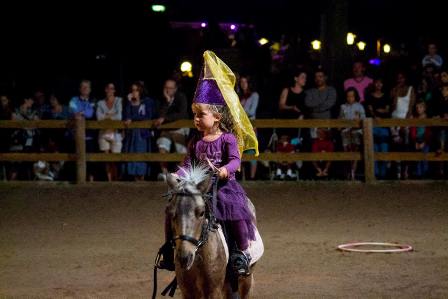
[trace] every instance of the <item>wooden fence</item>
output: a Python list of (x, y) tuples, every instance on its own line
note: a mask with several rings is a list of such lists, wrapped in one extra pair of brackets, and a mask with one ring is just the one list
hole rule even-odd
[[(388, 119), (374, 120), (370, 118), (362, 120), (342, 120), (338, 119), (320, 120), (296, 120), (262, 119), (254, 120), (253, 125), (258, 128), (345, 128), (350, 127), (363, 129), (363, 152), (342, 152), (314, 153), (306, 152), (286, 154), (282, 153), (261, 153), (257, 158), (252, 155), (243, 154), (243, 160), (279, 161), (345, 161), (362, 160), (364, 164), (365, 180), (369, 184), (375, 182), (374, 165), (375, 161), (448, 161), (448, 154), (431, 152), (427, 153), (411, 152), (374, 152), (373, 127), (393, 127), (397, 126), (406, 127), (419, 126), (442, 127), (448, 126), (448, 121), (443, 119)], [(75, 137), (76, 153), (0, 153), (0, 161), (76, 161), (77, 177), (77, 183), (84, 183), (86, 179), (86, 162), (103, 162), (107, 161), (122, 162), (137, 161), (160, 162), (175, 162), (183, 160), (184, 154), (136, 153), (87, 153), (85, 143), (86, 129), (114, 129), (137, 128), (152, 128), (153, 121), (143, 121), (133, 122), (127, 126), (122, 121), (86, 121), (82, 118), (66, 121), (60, 120), (14, 121), (0, 121), (0, 129), (13, 128), (72, 129), (76, 132)], [(181, 120), (162, 125), (159, 129), (193, 128), (192, 120)]]

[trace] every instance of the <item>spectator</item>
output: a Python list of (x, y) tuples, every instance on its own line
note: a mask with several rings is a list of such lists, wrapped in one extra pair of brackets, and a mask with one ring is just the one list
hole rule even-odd
[[(104, 120), (122, 120), (122, 98), (115, 95), (115, 85), (112, 83), (108, 83), (105, 88), (105, 99), (99, 101), (97, 107), (96, 114), (97, 120), (101, 121)], [(107, 153), (120, 153), (122, 148), (122, 137), (118, 130), (109, 129), (99, 131), (98, 143), (100, 151)], [(107, 177), (108, 181), (113, 181), (117, 176), (116, 163), (105, 163)]]
[[(314, 119), (330, 119), (332, 116), (332, 110), (336, 104), (337, 98), (337, 94), (335, 88), (327, 85), (327, 76), (323, 70), (319, 70), (315, 72), (315, 83), (316, 87), (306, 91), (305, 102), (305, 106), (309, 114), (309, 118)], [(310, 138), (317, 138), (316, 129), (310, 129)]]
[(344, 90), (346, 90), (351, 87), (355, 88), (357, 91), (359, 95), (360, 99), (359, 103), (363, 103), (365, 99), (365, 92), (368, 87), (373, 83), (372, 79), (365, 75), (366, 68), (363, 62), (361, 61), (356, 61), (353, 65), (353, 77), (344, 81)]
[[(350, 87), (345, 91), (346, 97), (346, 104), (342, 104), (341, 106), (339, 118), (343, 119), (352, 120), (359, 120), (365, 118), (365, 111), (363, 106), (359, 102), (360, 98), (357, 91), (354, 87)], [(349, 152), (358, 152), (360, 148), (362, 136), (362, 130), (357, 128), (344, 128), (341, 132), (344, 151)], [(357, 160), (351, 162), (351, 167), (349, 177), (349, 179), (354, 180), (355, 178), (357, 166)]]
[(294, 119), (303, 118), (305, 113), (305, 93), (304, 88), (306, 84), (307, 74), (302, 70), (297, 70), (294, 74), (294, 83), (291, 87), (285, 88), (282, 90), (279, 101), (279, 110), (281, 118)]
[[(13, 109), (11, 107), (10, 98), (6, 95), (0, 95), (0, 120), (12, 120)], [(11, 134), (11, 130), (7, 129), (0, 129), (0, 152), (4, 153), (9, 151)], [(5, 180), (7, 179), (7, 166), (10, 164), (6, 162), (0, 162), (0, 170), (2, 178)]]
[[(91, 82), (88, 80), (83, 80), (80, 84), (79, 93), (81, 93), (77, 96), (72, 97), (69, 103), (69, 112), (71, 116), (75, 118), (79, 118), (83, 117), (87, 120), (93, 120), (95, 116), (95, 103), (94, 99), (90, 97), (91, 91)], [(86, 152), (91, 153), (96, 151), (95, 132), (87, 129), (86, 134)], [(87, 162), (87, 174), (89, 182), (94, 180), (94, 164), (91, 162)]]
[[(415, 151), (419, 152), (428, 153), (429, 151), (429, 147), (431, 140), (431, 131), (430, 127), (410, 127), (410, 139)], [(419, 178), (426, 175), (428, 171), (429, 166), (428, 165), (428, 161), (418, 161), (416, 167), (416, 176)], [(426, 119), (427, 117), (426, 110), (426, 106), (425, 102), (421, 101), (416, 104), (416, 118), (421, 119)]]
[(441, 68), (443, 64), (443, 60), (442, 57), (437, 54), (438, 49), (437, 48), (436, 44), (432, 43), (429, 43), (428, 46), (428, 54), (425, 56), (424, 57), (422, 61), (422, 66), (424, 67), (431, 64), (435, 66), (437, 68)]
[[(36, 141), (37, 129), (19, 129), (14, 131), (11, 138), (10, 152), (35, 152), (36, 145)], [(37, 120), (39, 119), (37, 111), (33, 109), (33, 105), (34, 101), (31, 97), (25, 97), (22, 103), (15, 111), (12, 115), (12, 120), (28, 121)], [(14, 180), (18, 178), (19, 174), (24, 174), (26, 178), (30, 179), (30, 163), (21, 162), (19, 163), (14, 163), (12, 169), (10, 179)]]
[[(415, 102), (416, 96), (413, 87), (408, 85), (406, 76), (403, 72), (399, 72), (397, 76), (397, 85), (391, 90), (392, 106), (392, 118), (401, 119), (412, 118), (412, 112)], [(391, 130), (393, 142), (393, 146), (396, 151), (402, 151), (406, 150), (409, 144), (409, 129), (406, 127), (392, 127)], [(397, 161), (397, 168), (396, 170), (398, 179), (402, 178), (407, 179), (408, 177), (408, 164)]]
[[(286, 178), (288, 180), (292, 180), (297, 178), (297, 176), (292, 170), (294, 166), (294, 164), (293, 163), (284, 161), (278, 164), (277, 163), (277, 168), (276, 172), (275, 179), (280, 180), (282, 180)], [(295, 151), (295, 147), (291, 144), (288, 136), (286, 135), (282, 135), (279, 139), (277, 146), (277, 152), (287, 154), (296, 152)]]
[[(390, 117), (390, 100), (383, 90), (383, 80), (380, 78), (376, 78), (373, 82), (373, 92), (366, 95), (365, 105), (367, 108), (366, 115), (375, 119), (384, 119)], [(388, 152), (389, 148), (390, 134), (390, 129), (386, 127), (373, 127), (374, 144), (374, 148), (375, 152)], [(383, 179), (386, 177), (387, 167), (387, 162), (381, 161), (375, 161), (375, 174), (379, 179)]]
[(50, 109), (50, 105), (47, 102), (46, 96), (44, 91), (41, 89), (37, 89), (33, 95), (33, 99), (34, 103), (33, 108), (37, 112), (40, 119), (44, 119), (44, 115), (47, 114)]
[[(159, 117), (155, 122), (155, 127), (158, 127), (165, 123), (167, 123), (182, 119), (188, 119), (188, 106), (186, 97), (182, 92), (178, 91), (177, 84), (172, 78), (165, 81), (163, 89), (163, 97), (159, 103), (158, 113)], [(187, 153), (186, 140), (189, 134), (189, 128), (182, 128), (174, 130), (162, 130), (157, 141), (159, 152), (163, 154), (171, 152), (171, 147), (174, 145), (175, 152), (183, 154)], [(168, 172), (168, 164), (165, 162), (161, 162), (161, 172), (158, 176), (158, 180), (166, 180), (166, 176)]]
[[(438, 108), (437, 110), (439, 114), (438, 116), (443, 119), (448, 120), (448, 83), (441, 87), (441, 97), (437, 106)], [(447, 151), (448, 139), (448, 127), (442, 127), (439, 131), (439, 148), (438, 153), (442, 153)], [(446, 163), (444, 162), (440, 162), (439, 167), (439, 173), (442, 178), (445, 173), (445, 169)]]
[[(238, 93), (241, 104), (249, 118), (249, 119), (254, 120), (256, 117), (256, 113), (258, 105), (259, 99), (259, 94), (254, 90), (252, 82), (249, 76), (244, 75), (239, 77), (239, 91)], [(253, 159), (250, 163), (250, 179), (253, 180), (255, 179), (257, 170), (257, 161)], [(250, 154), (255, 154), (255, 150), (247, 150), (243, 153)]]
[[(312, 153), (329, 152), (334, 152), (334, 145), (329, 136), (329, 131), (318, 127), (317, 132), (317, 138), (313, 140), (312, 147)], [(332, 161), (313, 161), (312, 164), (316, 172), (315, 175), (320, 178), (323, 177), (328, 177), (330, 168)]]
[[(155, 118), (156, 112), (154, 101), (151, 99), (143, 96), (144, 92), (143, 86), (140, 82), (136, 82), (131, 85), (130, 102), (124, 109), (123, 118), (125, 125), (129, 126), (134, 121), (150, 120)], [(133, 129), (126, 129), (123, 147), (123, 151), (129, 153), (144, 153), (151, 152), (151, 147), (152, 131), (144, 128), (137, 128)], [(145, 176), (151, 171), (146, 162), (129, 162), (124, 164), (123, 173), (134, 178), (137, 181), (143, 181)]]
[(331, 109), (335, 106), (337, 98), (336, 90), (332, 87), (327, 85), (327, 76), (323, 70), (318, 70), (315, 74), (315, 85), (317, 86), (306, 91), (305, 102), (305, 106), (309, 111), (310, 118), (315, 119), (331, 119)]

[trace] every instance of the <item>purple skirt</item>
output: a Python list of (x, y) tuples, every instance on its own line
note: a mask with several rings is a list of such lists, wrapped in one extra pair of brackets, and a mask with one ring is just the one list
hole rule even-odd
[(215, 217), (221, 221), (244, 221), (247, 227), (247, 232), (248, 234), (247, 239), (251, 240), (255, 240), (255, 236), (253, 220), (253, 216), (248, 206), (247, 196), (241, 185), (235, 180), (228, 180), (218, 182), (218, 191), (216, 207), (214, 211)]

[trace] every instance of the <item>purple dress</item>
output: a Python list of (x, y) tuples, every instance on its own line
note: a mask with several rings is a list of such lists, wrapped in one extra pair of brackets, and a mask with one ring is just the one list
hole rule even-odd
[[(252, 214), (248, 207), (246, 194), (243, 188), (235, 179), (235, 173), (239, 168), (241, 162), (236, 139), (234, 135), (230, 133), (224, 133), (217, 139), (210, 142), (202, 140), (198, 140), (194, 145), (194, 157), (189, 154), (184, 161), (182, 167), (187, 169), (191, 168), (191, 160), (203, 161), (207, 163), (205, 158), (208, 158), (213, 165), (218, 168), (225, 167), (228, 172), (228, 179), (218, 181), (218, 189), (216, 209), (213, 211), (216, 218), (221, 221), (238, 222), (240, 227), (243, 222), (246, 227), (237, 229), (245, 236), (239, 236), (251, 241), (255, 239), (253, 223), (252, 222)], [(177, 174), (182, 176), (182, 171), (178, 170)]]

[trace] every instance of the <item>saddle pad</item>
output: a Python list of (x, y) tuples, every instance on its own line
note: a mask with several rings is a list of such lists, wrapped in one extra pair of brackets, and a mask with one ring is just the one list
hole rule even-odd
[[(251, 265), (257, 262), (262, 256), (264, 252), (264, 245), (260, 235), (257, 228), (255, 228), (255, 240), (251, 241), (250, 240), (248, 251), (251, 256)], [(219, 226), (218, 231), (222, 244), (224, 246), (227, 262), (229, 259), (229, 252), (228, 248), (221, 226)]]

